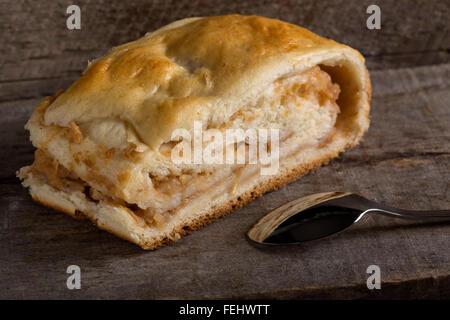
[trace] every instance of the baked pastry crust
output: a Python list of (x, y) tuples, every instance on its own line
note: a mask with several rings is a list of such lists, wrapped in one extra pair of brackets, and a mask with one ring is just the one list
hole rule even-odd
[[(27, 125), (33, 144), (49, 158), (45, 165), (22, 168), (19, 174), (34, 200), (78, 218), (88, 218), (101, 228), (139, 245), (145, 249), (155, 249), (211, 222), (270, 190), (275, 189), (326, 163), (346, 148), (356, 145), (368, 127), (371, 92), (371, 85), (363, 57), (354, 49), (316, 35), (303, 28), (277, 20), (254, 16), (229, 15), (214, 17), (185, 19), (172, 23), (133, 42), (117, 47), (103, 57), (91, 63), (81, 78), (66, 91), (44, 99), (34, 112)], [(245, 168), (238, 188), (233, 188), (233, 192), (224, 192), (234, 181), (217, 178), (221, 186), (203, 193), (199, 187), (196, 192), (185, 194), (170, 207), (166, 206), (178, 192), (154, 193), (157, 177), (182, 176), (184, 168), (170, 164), (160, 148), (170, 142), (173, 130), (182, 128), (192, 132), (194, 121), (201, 121), (206, 128), (217, 128), (228, 123), (243, 108), (258, 106), (261, 97), (273, 84), (296, 75), (301, 75), (318, 66), (341, 88), (338, 103), (340, 110), (332, 136), (319, 143), (302, 147), (301, 153), (285, 153), (276, 176), (262, 176), (255, 173), (256, 168)], [(157, 217), (168, 212), (177, 217), (174, 221), (158, 226)], [(154, 212), (152, 225), (141, 211), (151, 207)], [(195, 173), (194, 179), (199, 179), (203, 169), (198, 167), (188, 168)], [(49, 173), (53, 171), (65, 173), (55, 177), (53, 183)]]

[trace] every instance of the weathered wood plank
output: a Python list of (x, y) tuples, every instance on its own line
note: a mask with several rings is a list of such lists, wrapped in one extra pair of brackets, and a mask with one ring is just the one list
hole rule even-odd
[[(310, 289), (317, 295), (320, 287), (323, 295), (329, 295), (328, 289), (357, 286), (365, 283), (367, 265), (376, 264), (381, 267), (383, 280), (387, 283), (441, 277), (448, 274), (450, 263), (447, 247), (450, 239), (450, 226), (443, 224), (412, 224), (380, 218), (370, 218), (357, 228), (341, 236), (310, 245), (272, 250), (257, 250), (245, 241), (244, 233), (263, 213), (305, 192), (322, 191), (337, 188), (360, 191), (389, 203), (418, 208), (437, 208), (446, 201), (429, 192), (417, 196), (398, 191), (418, 171), (432, 179), (439, 179), (441, 173), (431, 166), (440, 162), (435, 158), (432, 164), (426, 161), (393, 172), (391, 163), (342, 165), (338, 163), (324, 168), (276, 192), (271, 193), (224, 219), (182, 240), (176, 244), (155, 252), (143, 252), (138, 248), (104, 232), (100, 232), (90, 225), (53, 212), (29, 201), (25, 191), (16, 186), (2, 186), (14, 194), (8, 196), (7, 219), (3, 221), (0, 250), (7, 263), (1, 263), (0, 297), (41, 297), (132, 298), (204, 298), (295, 295), (297, 291), (305, 297)], [(83, 288), (78, 294), (65, 289), (65, 268), (73, 263), (79, 265), (83, 271)], [(380, 185), (366, 183), (375, 175), (384, 177), (384, 184)], [(360, 292), (360, 296), (370, 296), (369, 290)]]
[[(448, 129), (450, 114), (448, 104), (450, 100), (449, 65), (371, 72), (374, 88), (370, 130), (362, 143), (328, 165), (277, 191), (269, 193), (227, 217), (169, 246), (154, 252), (146, 252), (82, 221), (77, 221), (32, 202), (27, 193), (14, 178), (14, 172), (23, 164), (31, 162), (33, 149), (22, 126), (39, 98), (1, 103), (0, 134), (5, 151), (0, 154), (0, 276), (0, 298), (301, 298), (370, 298), (409, 297), (448, 298), (450, 279), (450, 224), (425, 224), (395, 220), (384, 217), (368, 217), (360, 225), (339, 236), (303, 246), (272, 249), (257, 249), (245, 241), (245, 232), (264, 213), (298, 196), (319, 191), (344, 190), (361, 192), (367, 196), (394, 206), (415, 209), (440, 209), (448, 207), (450, 172), (450, 133)], [(78, 264), (82, 270), (82, 290), (68, 291), (65, 286), (67, 265)], [(366, 269), (371, 264), (379, 265), (382, 272), (382, 290), (378, 292), (368, 291), (365, 284), (367, 278)]]
[(140, 0), (131, 2), (116, 0), (87, 1), (83, 0), (77, 2), (82, 12), (82, 30), (67, 30), (65, 9), (69, 3), (62, 1), (49, 3), (34, 1), (13, 1), (2, 3), (0, 13), (0, 30), (3, 42), (0, 48), (0, 101), (11, 101), (19, 99), (38, 97), (53, 92), (75, 80), (90, 60), (101, 56), (112, 47), (135, 39), (172, 21), (186, 17), (215, 15), (233, 13), (254, 14), (277, 18), (307, 27), (317, 33), (350, 45), (362, 51), (368, 58), (368, 64), (371, 69), (381, 69), (445, 63), (450, 61), (450, 43), (448, 18), (450, 10), (448, 1), (407, 0), (395, 1), (383, 1), (380, 5), (382, 12), (382, 30), (370, 30), (366, 29), (366, 8), (373, 2), (369, 0), (338, 1), (334, 0), (319, 1), (309, 0), (283, 0), (276, 2), (267, 0), (239, 1), (233, 2), (217, 0), (158, 0), (150, 1)]

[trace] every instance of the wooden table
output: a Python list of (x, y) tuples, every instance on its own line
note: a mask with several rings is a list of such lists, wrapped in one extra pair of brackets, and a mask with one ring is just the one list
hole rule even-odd
[[(137, 1), (133, 4), (121, 1), (79, 2), (82, 9), (82, 31), (65, 30), (65, 1), (51, 5), (37, 2), (24, 3), (12, 1), (0, 10), (0, 27), (4, 41), (0, 50), (0, 133), (2, 150), (0, 160), (0, 298), (251, 298), (450, 298), (450, 223), (428, 223), (408, 222), (381, 217), (367, 217), (358, 226), (338, 236), (311, 244), (296, 247), (257, 249), (245, 240), (245, 231), (266, 212), (299, 196), (319, 191), (344, 190), (361, 192), (368, 197), (395, 206), (413, 209), (449, 209), (450, 189), (450, 113), (449, 4), (441, 1), (397, 1), (381, 5), (384, 21), (381, 31), (371, 31), (364, 28), (368, 1), (345, 1), (346, 6), (336, 1), (248, 2), (199, 1), (194, 3), (187, 1)], [(42, 97), (67, 86), (79, 76), (87, 61), (104, 53), (108, 47), (136, 38), (147, 31), (184, 16), (210, 15), (230, 12), (252, 13), (276, 17), (310, 27), (314, 31), (347, 43), (361, 50), (367, 57), (374, 89), (370, 129), (362, 143), (326, 166), (277, 191), (269, 193), (232, 214), (168, 247), (152, 252), (146, 252), (84, 222), (75, 220), (32, 202), (27, 192), (15, 177), (15, 170), (32, 162), (33, 148), (23, 127), (33, 108)], [(366, 285), (368, 265), (378, 265), (381, 270), (382, 290), (369, 290)], [(82, 274), (82, 289), (67, 290), (68, 265), (80, 265)], [(344, 15), (349, 21), (336, 20)]]

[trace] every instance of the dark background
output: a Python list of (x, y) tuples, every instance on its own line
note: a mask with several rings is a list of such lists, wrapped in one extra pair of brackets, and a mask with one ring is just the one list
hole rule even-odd
[[(245, 231), (265, 213), (288, 201), (305, 194), (322, 191), (341, 190), (355, 191), (394, 206), (415, 209), (443, 209), (449, 207), (450, 149), (450, 70), (450, 1), (223, 1), (186, 0), (170, 1), (0, 1), (0, 136), (2, 147), (0, 160), (0, 298), (377, 298), (450, 298), (450, 225), (412, 223), (377, 217), (365, 219), (361, 225), (345, 234), (310, 245), (272, 250), (255, 249), (245, 239)], [(225, 14), (230, 13), (254, 14), (277, 18), (306, 27), (321, 35), (352, 46), (365, 54), (373, 83), (372, 124), (363, 142), (326, 166), (279, 190), (268, 194), (212, 225), (158, 251), (148, 252), (99, 230), (85, 222), (80, 222), (33, 203), (26, 191), (15, 177), (15, 171), (33, 161), (33, 148), (23, 127), (32, 109), (43, 97), (68, 86), (80, 76), (89, 61), (104, 54), (112, 47), (137, 38), (172, 21), (187, 17)], [(67, 291), (65, 269), (73, 263), (82, 268), (82, 290)], [(371, 291), (366, 288), (366, 268), (373, 263), (379, 265), (382, 273), (382, 290)], [(81, 30), (67, 30), (65, 10), (72, 3), (81, 7)], [(381, 30), (368, 30), (366, 8), (373, 3), (379, 5), (382, 13)]]

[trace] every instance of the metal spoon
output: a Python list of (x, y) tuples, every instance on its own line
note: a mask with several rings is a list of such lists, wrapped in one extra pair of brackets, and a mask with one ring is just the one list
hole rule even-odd
[(345, 192), (328, 192), (309, 195), (292, 201), (272, 211), (260, 219), (247, 233), (249, 239), (260, 244), (294, 244), (324, 238), (345, 230), (358, 221), (367, 213), (378, 213), (387, 216), (398, 218), (429, 220), (437, 221), (442, 220), (450, 220), (450, 210), (426, 211), (421, 211), (398, 209), (374, 202), (356, 194)]

